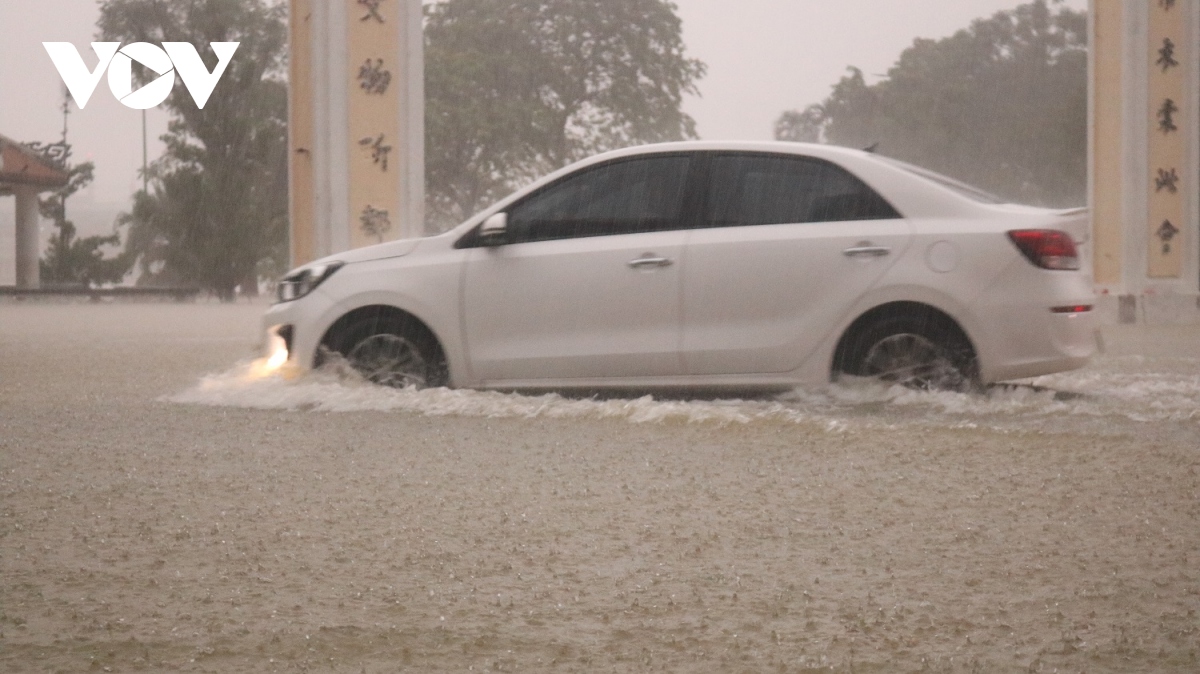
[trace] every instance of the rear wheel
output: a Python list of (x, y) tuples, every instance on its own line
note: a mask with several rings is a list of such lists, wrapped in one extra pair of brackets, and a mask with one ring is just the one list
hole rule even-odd
[(444, 357), (436, 340), (423, 325), (409, 316), (380, 310), (366, 312), (351, 317), (325, 340), (325, 347), (330, 351), (341, 355), (352, 368), (372, 383), (397, 388), (415, 387), (419, 388), (443, 386), (447, 383), (447, 372)]
[(838, 369), (847, 374), (874, 378), (916, 389), (966, 391), (977, 387), (978, 375), (974, 351), (964, 334), (948, 319), (930, 315), (881, 317), (854, 334), (842, 352)]

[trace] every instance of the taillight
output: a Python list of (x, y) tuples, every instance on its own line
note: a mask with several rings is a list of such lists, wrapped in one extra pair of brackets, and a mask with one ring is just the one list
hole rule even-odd
[(1036, 229), (1034, 230), (1016, 230), (1008, 232), (1009, 238), (1030, 262), (1041, 268), (1055, 270), (1080, 270), (1080, 264), (1076, 248), (1070, 235), (1065, 232), (1057, 230)]

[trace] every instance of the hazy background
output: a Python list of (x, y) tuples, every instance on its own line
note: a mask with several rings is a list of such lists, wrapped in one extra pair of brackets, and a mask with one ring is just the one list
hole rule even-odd
[[(708, 74), (699, 84), (703, 96), (689, 98), (683, 108), (696, 119), (700, 135), (707, 139), (771, 139), (774, 120), (784, 111), (822, 101), (849, 64), (860, 67), (872, 82), (879, 79), (916, 37), (941, 38), (967, 26), (971, 20), (1018, 6), (1021, 0), (863, 0), (840, 2), (811, 0), (677, 0), (689, 54), (708, 64)], [(88, 45), (93, 38), (99, 12), (97, 0), (1, 0), (0, 25), (6, 36), (0, 43), (0, 133), (23, 142), (57, 140), (62, 133), (61, 80), (41, 45), (42, 41), (68, 41), (79, 47), (90, 66), (95, 58)], [(95, 182), (71, 200), (69, 213), (83, 236), (107, 233), (117, 212), (124, 209), (141, 182), (137, 174), (142, 162), (142, 114), (116, 103), (103, 79), (85, 111), (72, 108), (69, 140), (75, 145), (74, 161), (96, 161)], [(13, 200), (0, 198), (0, 273), (11, 272)], [(166, 131), (167, 116), (156, 109), (147, 114), (151, 162), (162, 152), (157, 137)], [(1085, 10), (1087, 0), (1067, 0), (1066, 6)], [(12, 281), (0, 276), (0, 284)]]

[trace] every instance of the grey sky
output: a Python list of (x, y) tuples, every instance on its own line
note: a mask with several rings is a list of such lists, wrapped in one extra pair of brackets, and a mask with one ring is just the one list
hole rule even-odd
[[(691, 55), (708, 63), (708, 75), (700, 84), (702, 97), (687, 100), (685, 108), (697, 121), (701, 136), (710, 139), (770, 139), (773, 123), (782, 111), (821, 101), (849, 64), (861, 67), (868, 77), (885, 73), (899, 55), (917, 37), (940, 38), (968, 25), (971, 20), (1019, 5), (1018, 0), (675, 0), (684, 23), (684, 37)], [(0, 27), (6, 36), (0, 43), (0, 133), (23, 141), (56, 140), (61, 132), (61, 81), (40, 42), (70, 41), (80, 48), (90, 66), (94, 59), (88, 44), (94, 36), (98, 7), (96, 0), (0, 0)], [(92, 159), (97, 163), (96, 180), (91, 191), (76, 198), (82, 202), (126, 202), (139, 185), (137, 171), (141, 164), (141, 113), (117, 104), (103, 81), (85, 110), (70, 114), (70, 136), (77, 160)], [(156, 137), (166, 131), (166, 115), (156, 110), (149, 111), (150, 160), (162, 151)], [(1066, 0), (1067, 7), (1086, 9), (1086, 0)]]
[[(943, 38), (969, 25), (971, 21), (1024, 4), (1020, 0), (676, 0), (684, 27), (684, 36), (690, 54), (708, 63), (708, 74), (700, 84), (702, 98), (687, 101), (685, 108), (697, 121), (699, 134), (706, 139), (771, 139), (775, 121), (783, 111), (821, 102), (850, 65), (859, 67), (871, 82), (886, 72), (915, 38)], [(1078, 10), (1087, 10), (1087, 0), (1066, 0), (1063, 5)]]

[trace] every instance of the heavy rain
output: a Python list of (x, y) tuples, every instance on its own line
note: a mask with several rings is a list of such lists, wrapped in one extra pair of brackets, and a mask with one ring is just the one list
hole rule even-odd
[[(1097, 291), (1093, 305), (1054, 308), (1096, 315), (1095, 354), (1081, 368), (981, 384), (973, 361), (949, 359), (956, 381), (898, 380), (831, 348), (817, 381), (768, 390), (578, 387), (520, 390), (442, 386), (447, 369), (374, 373), (333, 335), (310, 367), (296, 359), (296, 336), (263, 319), (348, 270), (288, 277), (339, 235), (299, 226), (287, 158), (306, 155), (288, 148), (288, 12), (309, 1), (235, 0), (156, 14), (187, 41), (204, 20), (245, 40), (226, 75), (254, 105), (224, 107), (219, 84), (203, 117), (182, 86), (148, 116), (160, 139), (143, 169), (141, 115), (109, 100), (108, 119), (138, 120), (136, 159), (100, 145), (96, 109), (74, 107), (42, 52), (58, 109), (47, 132), (0, 99), (0, 155), (17, 150), (65, 180), (41, 186), (36, 275), (21, 258), (22, 208), (0, 197), (0, 671), (203, 672), (1198, 672), (1200, 658), (1200, 210), (1186, 205), (1174, 231), (1103, 223), (1105, 167), (1090, 163), (1089, 106), (1101, 106), (1087, 69), (1088, 51), (1104, 46), (1086, 15), (1099, 3), (996, 0), (921, 3), (879, 2), (873, 11), (755, 0), (732, 14), (705, 0), (542, 1), (425, 3), (425, 242), (543, 175), (597, 152), (655, 141), (769, 138), (864, 148), (978, 201), (1028, 203), (1077, 224), (1091, 207), (1078, 258), (1084, 274)], [(832, 162), (722, 150), (711, 156), (658, 155), (590, 168), (506, 209), (502, 247), (635, 236), (772, 227), (909, 222), (905, 209)], [(634, 279), (684, 267), (707, 282), (673, 291), (684, 316), (753, 316), (753, 301), (733, 290), (750, 275), (780, 304), (833, 292), (821, 269), (785, 265), (810, 244), (783, 241), (738, 267), (718, 248), (632, 260)], [(538, 285), (544, 304), (522, 303), (522, 288), (488, 288), (532, 335), (548, 306), (567, 327), (602, 325), (619, 312), (575, 299), (586, 278)], [(64, 11), (91, 12), (79, 36), (37, 33), (36, 40), (73, 39), (90, 68), (87, 37), (136, 42), (150, 0), (53, 0)], [(343, 251), (412, 234), (396, 205), (376, 203), (351, 218)], [(389, 181), (408, 170), (401, 135), (348, 139), (346, 155)], [(349, 96), (377, 97), (404, 77), (394, 62), (353, 63)], [(347, 0), (349, 31), (387, 24), (401, 0)], [(1194, 186), (1200, 163), (1193, 134), (1186, 166), (1148, 186), (1147, 204)], [(0, 194), (30, 205), (20, 178), (0, 162)], [(1168, 3), (1200, 27), (1200, 1)], [(916, 332), (936, 337), (944, 319), (922, 314)], [(0, 89), (36, 85), (0, 67)], [(46, 22), (10, 6), (5, 11), (29, 28)], [(653, 63), (634, 78), (611, 64)], [(805, 23), (803, 41), (772, 24)], [(956, 326), (947, 350), (972, 346)], [(447, 356), (414, 338), (418, 357)], [(809, 40), (830, 53), (785, 51)], [(1149, 30), (1171, 30), (1169, 20), (1149, 15)], [(469, 290), (460, 319), (471, 334)], [(932, 245), (920, 263), (939, 271)], [(837, 61), (829, 71), (799, 62)]]
[(1192, 671), (1196, 637), (1200, 419), (1200, 350), (1191, 327), (1106, 329), (1107, 351), (1086, 368), (975, 394), (913, 391), (862, 380), (753, 400), (588, 397), (467, 391), (384, 389), (338, 369), (299, 376), (265, 372), (252, 344), (262, 308), (254, 305), (5, 305), (0, 340), (3, 381), (3, 667), (127, 671), (849, 671), (871, 666), (895, 671), (1129, 671)]

